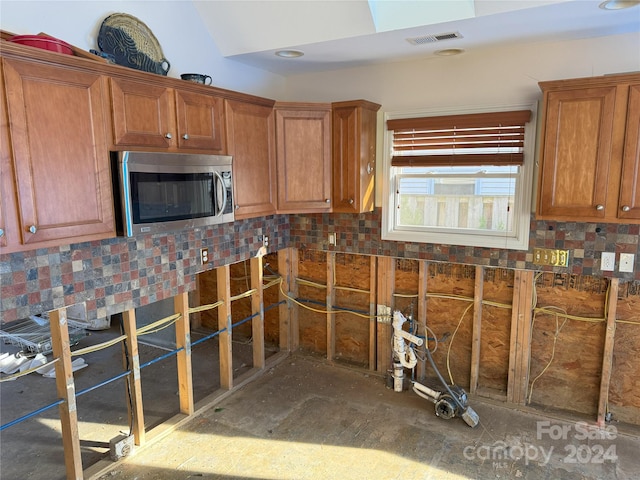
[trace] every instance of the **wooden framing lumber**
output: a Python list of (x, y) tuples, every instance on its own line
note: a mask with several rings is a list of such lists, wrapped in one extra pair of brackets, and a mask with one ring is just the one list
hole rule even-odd
[(478, 265), (475, 270), (474, 300), (473, 315), (472, 337), (471, 354), (470, 379), (469, 389), (471, 394), (477, 393), (479, 375), (480, 361), (481, 337), (483, 288), (484, 280), (484, 268)]
[(130, 309), (123, 312), (123, 325), (124, 331), (127, 336), (125, 341), (128, 354), (128, 367), (130, 371), (128, 385), (129, 391), (128, 395), (131, 403), (127, 402), (130, 408), (129, 414), (132, 416), (134, 443), (139, 446), (144, 444), (145, 440), (144, 414), (143, 410), (142, 391), (136, 324), (136, 317), (134, 309)]
[(612, 277), (609, 289), (608, 297), (605, 338), (599, 398), (597, 418), (597, 422), (599, 426), (604, 426), (608, 407), (608, 397), (613, 364), (613, 358), (614, 342), (616, 325), (617, 305), (619, 285), (619, 279)]
[(336, 339), (335, 337), (336, 325), (335, 314), (333, 310), (333, 306), (335, 303), (335, 252), (327, 252), (326, 264), (327, 266), (326, 279), (326, 308), (327, 312), (326, 316), (327, 352), (327, 361), (333, 361), (335, 354)]
[(378, 305), (377, 312), (378, 315), (388, 315), (388, 318), (377, 318), (377, 371), (384, 373), (391, 367), (391, 339), (392, 333), (391, 318), (393, 311), (393, 297), (395, 274), (395, 259), (388, 257), (377, 257), (377, 276), (378, 280), (377, 289), (377, 301)]
[(429, 348), (428, 341), (429, 334), (426, 329), (427, 323), (427, 304), (428, 274), (428, 262), (423, 260), (419, 262), (418, 273), (418, 286), (417, 309), (418, 335), (424, 337), (424, 342), (423, 346), (419, 348), (420, 352), (419, 360), (417, 366), (417, 380), (424, 381), (426, 377), (426, 349)]
[(189, 295), (187, 291), (174, 297), (174, 312), (181, 314), (175, 324), (176, 338), (176, 349), (184, 349), (177, 353), (177, 366), (178, 382), (180, 405), (180, 412), (189, 415), (194, 412), (194, 406), (191, 355), (190, 323), (189, 308)]
[(370, 276), (369, 299), (369, 312), (370, 316), (369, 339), (369, 369), (374, 371), (376, 369), (377, 347), (377, 326), (376, 315), (377, 307), (376, 303), (377, 273), (377, 262), (375, 256), (370, 256)]
[(507, 390), (507, 401), (512, 403), (525, 404), (528, 386), (529, 376), (530, 347), (532, 316), (532, 304), (534, 271), (516, 270), (514, 276), (514, 289), (512, 311), (510, 345), (509, 372)]
[(230, 281), (230, 271), (229, 264), (216, 268), (218, 297), (222, 303), (218, 308), (218, 326), (220, 330), (224, 330), (218, 335), (219, 345), (220, 379), (221, 388), (230, 390), (233, 386), (232, 347), (232, 323), (231, 304)]
[[(293, 304), (280, 292), (279, 299), (286, 302), (280, 306), (279, 313), (279, 337), (280, 349), (286, 351), (294, 351), (298, 349), (299, 345), (299, 337), (298, 306)], [(282, 291), (287, 293), (294, 298), (298, 298), (298, 287), (295, 280), (298, 274), (298, 253), (297, 249), (291, 248), (286, 248), (278, 251), (278, 271), (282, 278), (282, 283), (281, 287)]]
[(253, 365), (256, 368), (261, 369), (265, 367), (265, 349), (264, 338), (265, 334), (264, 319), (265, 319), (264, 310), (263, 279), (263, 257), (255, 257), (250, 259), (251, 287), (256, 292), (251, 295), (251, 301), (252, 315), (255, 315), (252, 320)]
[(83, 474), (78, 426), (77, 410), (74, 381), (71, 362), (71, 354), (66, 308), (51, 311), (49, 316), (52, 339), (53, 356), (59, 360), (55, 365), (57, 396), (64, 401), (59, 406), (64, 455), (67, 479), (83, 479)]

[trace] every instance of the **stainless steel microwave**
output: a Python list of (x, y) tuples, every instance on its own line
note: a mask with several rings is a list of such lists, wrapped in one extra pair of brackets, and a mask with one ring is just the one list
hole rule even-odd
[(127, 236), (148, 233), (157, 233), (201, 227), (234, 221), (232, 162), (232, 156), (192, 154), (140, 152), (126, 151), (114, 154), (113, 161), (114, 192), (116, 197), (117, 223), (118, 233)]

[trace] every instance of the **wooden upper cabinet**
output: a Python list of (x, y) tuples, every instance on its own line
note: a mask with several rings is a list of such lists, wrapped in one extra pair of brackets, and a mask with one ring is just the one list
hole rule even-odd
[(146, 147), (173, 150), (196, 150), (214, 154), (225, 154), (223, 110), (223, 99), (218, 96), (171, 88), (135, 80), (111, 78), (111, 86), (114, 144), (118, 147)]
[(629, 219), (640, 220), (640, 84), (630, 86), (625, 140), (623, 158), (620, 194), (618, 216), (622, 219)]
[(275, 120), (273, 107), (228, 99), (225, 103), (226, 133), (227, 137), (228, 154), (233, 157), (234, 179), (235, 217), (239, 219), (274, 214), (276, 210), (276, 186)]
[(622, 222), (640, 218), (640, 194), (638, 166), (638, 131), (640, 120), (640, 109), (637, 91), (640, 75), (632, 74), (541, 83), (544, 111), (537, 209), (537, 217), (550, 220)]
[[(10, 133), (16, 204), (15, 221), (7, 225), (5, 231), (11, 230), (8, 251), (110, 237), (115, 235), (109, 156), (105, 127), (107, 116), (107, 85), (105, 76), (63, 66), (46, 64), (11, 58), (3, 58), (3, 69)], [(2, 147), (4, 165), (6, 147)], [(7, 183), (3, 176), (3, 187)]]
[(374, 209), (377, 115), (380, 105), (362, 100), (338, 102), (332, 104), (332, 141), (333, 145), (332, 206), (332, 212), (357, 213), (368, 212)]
[(278, 213), (301, 213), (324, 212), (331, 210), (331, 105), (322, 103), (301, 103), (277, 102), (275, 106), (276, 124), (276, 138), (278, 181)]

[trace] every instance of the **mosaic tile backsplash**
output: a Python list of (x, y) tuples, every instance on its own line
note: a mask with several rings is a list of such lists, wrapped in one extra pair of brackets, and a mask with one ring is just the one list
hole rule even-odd
[[(345, 214), (278, 215), (238, 221), (209, 228), (175, 233), (111, 239), (10, 254), (0, 254), (0, 320), (5, 323), (76, 303), (86, 302), (88, 320), (93, 320), (158, 301), (195, 288), (195, 275), (205, 270), (245, 260), (253, 256), (262, 244), (261, 237), (266, 234), (270, 237), (269, 253), (290, 246), (301, 249), (337, 251), (341, 252), (510, 268), (540, 270), (600, 277), (617, 277), (626, 280), (640, 281), (640, 225), (624, 225), (537, 221), (532, 218), (529, 252), (435, 244), (386, 241), (381, 240), (381, 208), (373, 212), (357, 215)], [(604, 251), (635, 254), (635, 273), (603, 272), (599, 269), (600, 254)], [(569, 268), (543, 267), (532, 263), (532, 251), (537, 247), (571, 250)], [(210, 262), (206, 265), (200, 265), (199, 252), (203, 246), (210, 249)], [(337, 246), (329, 246), (327, 240), (329, 232), (337, 233)]]
[[(276, 251), (289, 245), (289, 215), (276, 215), (169, 234), (145, 235), (128, 238), (123, 237), (9, 254), (0, 254), (0, 320), (5, 323), (65, 306), (86, 301), (87, 319), (91, 321), (193, 290), (197, 273), (226, 264), (235, 263), (253, 257), (262, 245), (262, 235), (269, 235), (269, 252)], [(210, 262), (204, 266), (200, 262), (200, 250), (208, 246)]]
[[(578, 275), (610, 277), (614, 276), (626, 280), (640, 280), (640, 225), (605, 224), (537, 221), (532, 216), (528, 251), (523, 251), (434, 244), (387, 241), (381, 239), (381, 208), (373, 212), (356, 215), (346, 214), (318, 214), (290, 217), (290, 234), (291, 246), (301, 249), (324, 250), (415, 259), (421, 259), (443, 262), (482, 265), (506, 268), (529, 269), (539, 271), (551, 271)], [(635, 273), (622, 273), (617, 271), (617, 262), (615, 272), (604, 272), (600, 270), (600, 256), (603, 251), (616, 252), (616, 260), (620, 253), (635, 253)], [(533, 261), (533, 248), (570, 249), (569, 267), (565, 268), (535, 265)], [(336, 231), (336, 246), (328, 246), (328, 234)]]

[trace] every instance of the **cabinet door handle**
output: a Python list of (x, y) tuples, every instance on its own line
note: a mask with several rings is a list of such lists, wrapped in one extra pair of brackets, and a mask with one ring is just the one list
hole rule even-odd
[(185, 140), (188, 140), (189, 139), (189, 135), (187, 134), (185, 134), (181, 137)]
[(238, 204), (237, 205), (236, 203), (235, 208), (237, 211), (240, 207), (240, 205)]
[(328, 203), (326, 204), (330, 203), (330, 199), (327, 198), (325, 201), (325, 203)]
[(600, 211), (604, 210), (604, 205), (600, 204), (596, 205), (596, 210)]
[(623, 213), (624, 212), (627, 212), (631, 210), (630, 206), (626, 205), (625, 204), (622, 208)]
[(354, 200), (353, 199), (349, 199), (349, 204), (352, 205), (354, 204)]
[(373, 167), (371, 162), (368, 162), (367, 165), (367, 174), (371, 174), (373, 171)]
[(165, 138), (168, 139), (172, 139), (172, 134), (169, 132), (165, 134)]
[(35, 234), (37, 231), (37, 227), (35, 225), (31, 225), (28, 229), (28, 230), (31, 234)]

